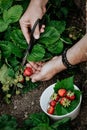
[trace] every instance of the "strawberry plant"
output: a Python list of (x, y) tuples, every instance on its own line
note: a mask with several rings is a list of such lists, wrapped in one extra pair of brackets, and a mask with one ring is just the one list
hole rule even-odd
[[(24, 0), (17, 1), (19, 0), (0, 0), (0, 80), (1, 88), (0, 88), (6, 102), (9, 103), (11, 98), (13, 94), (17, 94), (24, 93), (28, 91), (37, 87), (38, 85), (38, 83), (32, 83), (29, 77), (33, 72), (28, 68), (27, 70), (25, 66), (23, 68), (21, 65), (22, 60), (24, 56), (24, 53), (28, 45), (23, 35), (19, 25), (19, 20), (21, 16), (26, 9), (29, 3), (29, 0), (26, 0), (26, 4)], [(66, 46), (68, 46), (72, 45), (72, 41), (65, 33), (67, 25), (66, 20), (69, 8), (66, 8), (69, 6), (66, 6), (65, 1), (63, 1), (59, 0), (54, 2), (54, 3), (50, 0), (47, 6), (47, 12), (45, 16), (44, 15), (46, 27), (45, 30), (45, 31), (41, 36), (39, 40), (37, 40), (32, 50), (31, 54), (27, 56), (27, 62), (32, 61), (36, 62), (41, 61), (45, 61), (51, 59), (53, 56), (60, 55)], [(53, 4), (54, 11), (50, 11), (50, 10)], [(60, 8), (59, 9), (59, 11), (57, 11), (58, 9), (56, 7)], [(55, 14), (55, 18), (54, 16)]]
[(0, 130), (42, 130), (40, 129), (45, 130), (57, 130), (55, 129), (62, 130), (60, 129), (65, 130), (65, 129), (67, 130), (71, 130), (71, 121), (69, 117), (68, 119), (68, 117), (61, 120), (60, 121), (52, 122), (51, 121), (48, 117), (48, 116), (43, 113), (33, 113), (35, 114), (30, 114), (27, 119), (23, 120), (23, 122), (21, 122), (22, 126), (20, 128), (20, 124), (18, 124), (18, 122), (16, 118), (10, 115), (6, 114), (2, 114), (0, 117)]

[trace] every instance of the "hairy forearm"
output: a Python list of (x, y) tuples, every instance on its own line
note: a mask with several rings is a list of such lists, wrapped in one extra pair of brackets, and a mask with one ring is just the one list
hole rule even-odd
[(87, 61), (87, 33), (85, 36), (72, 47), (67, 51), (67, 58), (69, 62), (73, 65), (86, 61)]
[[(73, 65), (74, 65), (87, 61), (87, 34), (79, 41), (67, 51), (66, 55), (68, 62), (72, 64)], [(66, 69), (67, 69), (65, 65), (63, 64), (62, 60), (62, 56), (61, 55), (57, 57), (55, 64), (56, 72), (58, 73)]]

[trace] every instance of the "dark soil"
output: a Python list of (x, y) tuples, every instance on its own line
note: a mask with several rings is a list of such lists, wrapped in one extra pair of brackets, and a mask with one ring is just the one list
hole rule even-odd
[[(18, 121), (20, 124), (21, 125), (22, 120), (26, 118), (28, 114), (42, 111), (40, 107), (40, 101), (39, 103), (40, 97), (42, 93), (45, 89), (46, 88), (50, 85), (56, 82), (58, 78), (59, 79), (61, 79), (70, 76), (72, 71), (68, 73), (68, 71), (65, 71), (55, 76), (50, 80), (45, 82), (41, 82), (40, 86), (36, 89), (32, 90), (32, 91), (27, 93), (27, 94), (16, 96), (13, 97), (12, 102), (12, 103), (8, 105), (2, 102), (1, 100), (0, 107), (0, 114), (6, 113), (15, 116), (18, 120)], [(87, 63), (83, 63), (79, 65), (78, 66), (75, 75), (74, 82), (83, 92), (83, 98), (81, 108), (81, 110), (78, 116), (75, 120), (72, 121), (72, 130), (87, 130), (87, 100), (86, 102), (87, 98)], [(85, 2), (81, 3), (80, 4), (82, 5), (77, 4), (77, 9), (78, 7), (79, 12), (75, 12), (75, 10), (74, 9), (74, 13), (72, 12), (70, 20), (70, 24), (75, 26), (75, 25), (79, 24), (78, 25), (83, 31), (85, 35), (86, 24), (85, 21)], [(77, 18), (77, 14), (79, 15)], [(75, 16), (74, 14), (75, 13)]]

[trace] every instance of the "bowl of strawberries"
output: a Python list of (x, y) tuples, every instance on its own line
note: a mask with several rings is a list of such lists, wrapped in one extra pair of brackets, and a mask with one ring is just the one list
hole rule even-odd
[(73, 77), (69, 77), (69, 78), (64, 79), (60, 81), (58, 81), (55, 83), (46, 88), (42, 94), (40, 98), (40, 104), (41, 108), (51, 119), (56, 120), (63, 119), (65, 117), (70, 117), (72, 121), (74, 119), (78, 116), (78, 113), (79, 115), (82, 99), (82, 93), (78, 87), (73, 83), (73, 79), (74, 79)]

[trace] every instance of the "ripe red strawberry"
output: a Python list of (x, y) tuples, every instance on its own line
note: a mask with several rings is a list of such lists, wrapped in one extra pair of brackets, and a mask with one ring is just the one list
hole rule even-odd
[(73, 100), (74, 100), (76, 96), (75, 96), (74, 92), (70, 91), (68, 91), (66, 95), (67, 98), (72, 101)]
[(67, 92), (66, 89), (62, 89), (64, 88), (58, 90), (58, 94), (60, 97), (64, 97), (65, 96)]
[(69, 107), (71, 101), (65, 97), (62, 97), (59, 102), (60, 102), (61, 105), (65, 107)]
[(57, 103), (59, 101), (60, 97), (58, 95), (55, 100)]
[(50, 101), (49, 105), (50, 103), (50, 106), (55, 107), (56, 103), (56, 102), (57, 101), (54, 100)]
[(23, 75), (26, 76), (31, 76), (33, 73), (33, 71), (31, 67), (26, 67), (24, 70)]
[(54, 112), (54, 107), (50, 106), (47, 110), (48, 115), (49, 114), (53, 114)]

